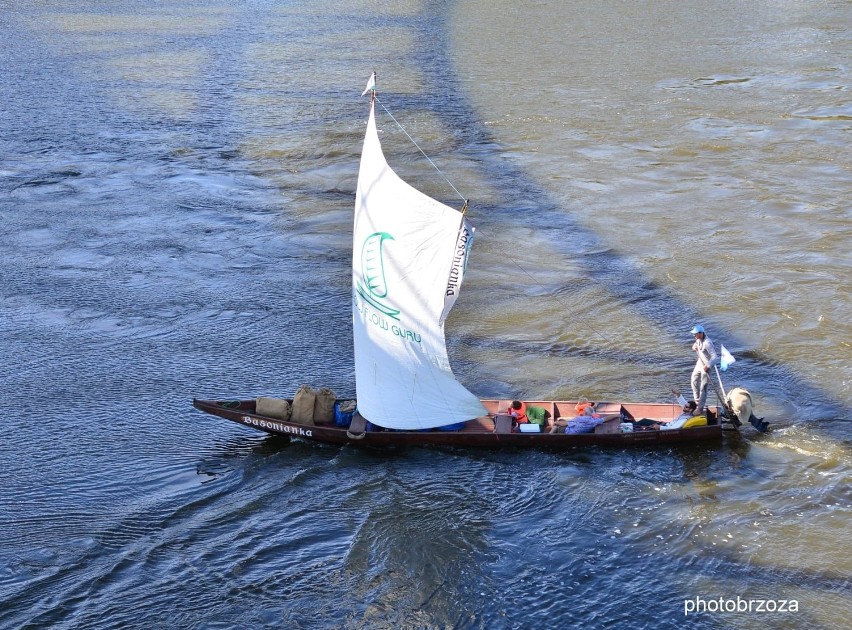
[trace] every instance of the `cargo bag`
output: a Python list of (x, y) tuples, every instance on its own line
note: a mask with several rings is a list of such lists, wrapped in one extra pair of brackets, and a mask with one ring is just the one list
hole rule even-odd
[(256, 414), (284, 420), (288, 420), (290, 415), (290, 404), (288, 400), (269, 397), (258, 397), (256, 400)]
[(302, 385), (297, 391), (294, 397), (291, 412), (291, 422), (310, 425), (314, 425), (314, 410), (316, 398), (316, 393), (309, 385)]
[(335, 393), (331, 390), (327, 388), (321, 388), (316, 394), (313, 415), (314, 424), (319, 425), (329, 425), (333, 423), (334, 419), (334, 407), (336, 399)]

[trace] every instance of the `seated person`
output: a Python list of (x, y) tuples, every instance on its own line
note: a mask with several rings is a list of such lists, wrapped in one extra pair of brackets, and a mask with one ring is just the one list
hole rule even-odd
[(526, 403), (514, 399), (509, 407), (507, 413), (512, 416), (514, 420), (514, 424), (525, 424), (529, 422), (529, 420), (527, 416)]
[(578, 417), (586, 415), (587, 416), (592, 416), (596, 414), (595, 403), (596, 402), (586, 401), (584, 402), (579, 402), (575, 407), (576, 412)]
[(574, 418), (558, 418), (550, 430), (550, 434), (564, 433), (568, 434), (587, 433), (595, 432), (595, 427), (606, 422), (622, 418), (620, 413), (614, 414), (602, 415), (595, 410), (594, 403), (580, 403), (575, 408), (579, 415)]
[(683, 406), (681, 414), (668, 423), (662, 423), (660, 427), (661, 430), (670, 430), (682, 428), (685, 423), (692, 418), (697, 415), (697, 404), (695, 400), (690, 400)]
[(535, 424), (543, 427), (547, 425), (552, 415), (545, 407), (528, 404), (526, 408), (526, 414), (528, 419), (531, 424)]

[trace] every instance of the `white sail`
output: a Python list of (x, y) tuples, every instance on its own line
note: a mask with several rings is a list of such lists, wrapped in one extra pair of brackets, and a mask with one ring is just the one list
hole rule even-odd
[(467, 264), (468, 256), (472, 244), (475, 228), (466, 219), (462, 219), (457, 238), (456, 246), (453, 251), (453, 255), (450, 272), (445, 293), (445, 303), (439, 321), (443, 323), (454, 305), (459, 294)]
[(460, 212), (425, 195), (404, 182), (388, 166), (381, 149), (372, 104), (362, 154), (356, 195), (353, 240), (353, 323), (357, 405), (362, 416), (379, 426), (398, 429), (425, 429), (451, 424), (487, 414), (479, 400), (456, 380), (449, 365), (443, 323), (457, 297), (473, 231)]

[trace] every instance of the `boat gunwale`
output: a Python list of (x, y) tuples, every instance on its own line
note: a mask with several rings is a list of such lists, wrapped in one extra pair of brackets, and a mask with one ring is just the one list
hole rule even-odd
[[(584, 433), (574, 434), (542, 432), (518, 433), (496, 433), (493, 428), (485, 428), (484, 423), (493, 423), (493, 414), (469, 420), (465, 423), (478, 422), (483, 428), (466, 428), (459, 430), (389, 430), (367, 431), (357, 434), (350, 433), (349, 427), (333, 425), (309, 425), (258, 414), (255, 410), (255, 400), (211, 400), (193, 399), (193, 406), (201, 411), (224, 418), (246, 427), (275, 435), (331, 444), (365, 447), (424, 446), (441, 446), (483, 448), (529, 448), (562, 450), (581, 446), (661, 446), (688, 443), (700, 443), (721, 439), (723, 431), (721, 423), (682, 429), (603, 433)], [(665, 403), (623, 403), (627, 407), (655, 408), (669, 410), (678, 406)], [(486, 408), (506, 401), (482, 400)], [(548, 401), (554, 403), (575, 404), (570, 401)], [(621, 403), (607, 403), (611, 405), (621, 405)], [(527, 401), (531, 403), (547, 401)]]

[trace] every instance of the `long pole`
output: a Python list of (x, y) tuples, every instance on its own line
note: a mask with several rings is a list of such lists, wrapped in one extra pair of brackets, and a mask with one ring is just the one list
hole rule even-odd
[(714, 365), (714, 369), (718, 380), (718, 387), (712, 377), (708, 379), (712, 385), (719, 400), (720, 405), (724, 410), (726, 416), (736, 424), (739, 426), (739, 420), (727, 402), (727, 396), (724, 389), (718, 367)]
[(727, 397), (727, 394), (726, 394), (718, 368), (718, 366), (714, 365), (714, 369), (719, 382), (719, 385), (721, 389), (722, 393), (725, 398), (726, 401)]

